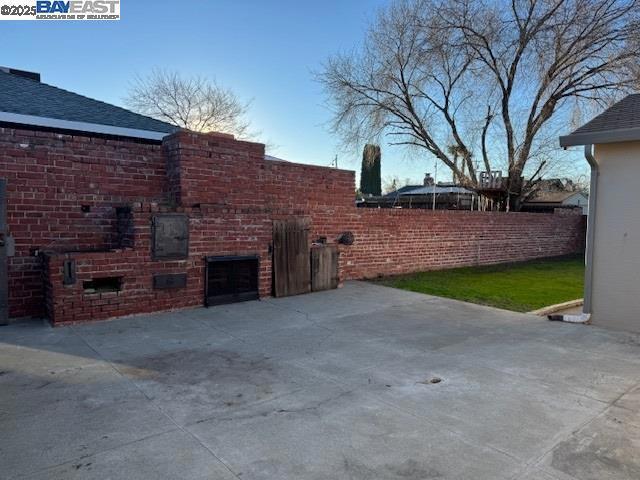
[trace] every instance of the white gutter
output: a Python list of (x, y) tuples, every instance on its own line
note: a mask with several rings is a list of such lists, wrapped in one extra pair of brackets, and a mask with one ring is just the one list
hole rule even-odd
[(18, 124), (41, 127), (84, 132), (151, 140), (160, 141), (170, 133), (136, 129), (99, 124), (64, 120), (46, 117), (19, 114), (7, 112), (0, 112), (0, 122), (4, 122)]
[(626, 142), (631, 141), (636, 141), (640, 139), (640, 127), (633, 127), (631, 128), (618, 129), (583, 133), (576, 133), (560, 137), (560, 146), (564, 148), (571, 146)]

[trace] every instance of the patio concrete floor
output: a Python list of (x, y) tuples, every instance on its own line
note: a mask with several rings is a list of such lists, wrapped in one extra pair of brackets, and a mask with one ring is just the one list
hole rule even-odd
[(616, 480), (640, 478), (640, 337), (586, 326), (549, 322), (537, 316), (519, 314), (352, 281), (344, 289), (301, 296), (151, 315), (56, 329), (37, 323), (18, 324), (0, 329), (0, 477), (44, 479), (436, 479)]

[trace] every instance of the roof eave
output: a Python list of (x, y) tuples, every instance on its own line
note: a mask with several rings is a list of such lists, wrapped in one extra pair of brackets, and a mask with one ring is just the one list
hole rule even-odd
[(559, 206), (564, 205), (562, 201), (545, 202), (539, 201), (526, 201), (521, 203), (523, 204), (521, 205), (528, 206), (547, 206), (551, 207), (555, 206)]
[(56, 129), (115, 136), (160, 141), (170, 133), (137, 129), (131, 128), (66, 120), (7, 112), (0, 112), (0, 122)]
[(580, 133), (575, 133), (565, 136), (560, 136), (560, 146), (564, 148), (572, 146), (576, 146), (613, 143), (623, 142), (640, 141), (640, 127), (634, 127), (634, 128), (600, 131)]

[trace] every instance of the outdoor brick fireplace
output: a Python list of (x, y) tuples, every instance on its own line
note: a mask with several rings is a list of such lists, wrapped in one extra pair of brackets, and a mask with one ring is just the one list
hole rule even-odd
[(104, 318), (194, 306), (211, 305), (254, 299), (271, 295), (269, 247), (271, 239), (271, 222), (256, 220), (255, 215), (226, 212), (214, 207), (176, 208), (154, 204), (133, 204), (130, 209), (132, 226), (129, 232), (130, 247), (96, 251), (43, 252), (47, 316), (54, 324), (75, 323)]

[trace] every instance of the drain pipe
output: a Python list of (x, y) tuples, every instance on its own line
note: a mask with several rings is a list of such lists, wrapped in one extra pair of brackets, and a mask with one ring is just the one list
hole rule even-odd
[(593, 153), (593, 145), (585, 145), (585, 156), (591, 168), (590, 188), (589, 199), (587, 225), (586, 254), (585, 287), (584, 313), (591, 315), (592, 311), (592, 298), (593, 276), (595, 229), (595, 219), (596, 211), (597, 191), (599, 172), (599, 168)]
[(585, 270), (584, 304), (582, 315), (549, 315), (548, 319), (554, 321), (561, 321), (573, 323), (590, 323), (592, 311), (593, 264), (594, 252), (596, 203), (599, 168), (593, 153), (593, 145), (585, 145), (584, 154), (586, 159), (590, 166), (591, 171), (590, 180), (590, 186), (588, 210), (585, 258), (586, 265)]

